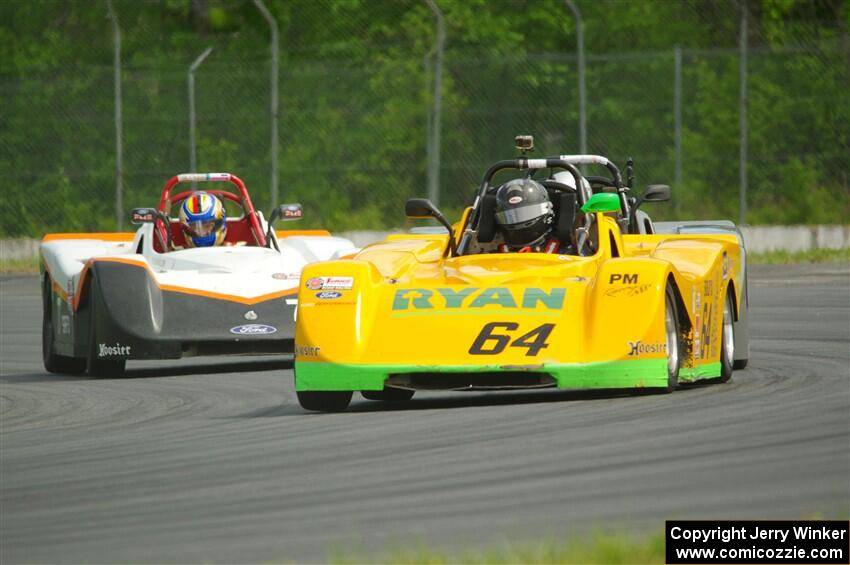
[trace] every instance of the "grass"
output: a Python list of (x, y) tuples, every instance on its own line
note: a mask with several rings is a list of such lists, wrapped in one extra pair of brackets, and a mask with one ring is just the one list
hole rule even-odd
[(806, 251), (795, 252), (781, 251), (773, 251), (758, 253), (749, 253), (747, 257), (751, 264), (782, 264), (807, 263), (850, 262), (850, 248), (845, 248), (841, 249), (814, 249)]
[(532, 544), (509, 544), (482, 550), (469, 550), (454, 552), (434, 550), (423, 546), (413, 549), (401, 549), (374, 556), (362, 557), (332, 557), (331, 562), (341, 564), (366, 563), (390, 563), (402, 565), (495, 564), (577, 564), (638, 564), (665, 563), (665, 541), (662, 533), (642, 538), (606, 533), (597, 533), (591, 537), (575, 542), (549, 541)]
[(27, 273), (34, 274), (39, 272), (39, 257), (19, 258), (10, 258), (0, 257), (0, 274), (25, 274)]

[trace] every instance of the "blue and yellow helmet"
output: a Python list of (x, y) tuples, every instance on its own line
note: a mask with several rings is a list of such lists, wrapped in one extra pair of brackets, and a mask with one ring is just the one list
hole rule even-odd
[(180, 208), (179, 217), (188, 244), (193, 247), (202, 247), (220, 245), (224, 240), (226, 233), (226, 213), (222, 201), (215, 196), (199, 190), (193, 194), (184, 201)]

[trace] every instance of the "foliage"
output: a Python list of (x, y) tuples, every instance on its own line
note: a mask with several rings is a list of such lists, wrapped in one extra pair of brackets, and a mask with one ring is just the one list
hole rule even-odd
[[(0, 166), (6, 174), (0, 209), (0, 238), (61, 230), (116, 229), (130, 207), (150, 205), (166, 178), (189, 167), (187, 67), (207, 45), (215, 51), (196, 73), (199, 170), (230, 170), (246, 180), (258, 208), (270, 210), (269, 30), (252, 0), (113, 0), (121, 30), (124, 169), (122, 210), (116, 215), (116, 172), (111, 29), (104, 2), (37, 0), (30, 2), (0, 2)], [(426, 133), (432, 121), (434, 16), (421, 0), (265, 0), (280, 27), (280, 201), (302, 201), (306, 226), (377, 229), (401, 225), (403, 200), (426, 192)], [(576, 0), (583, 14), (587, 54), (588, 149), (622, 162), (634, 156), (639, 185), (673, 181), (673, 47), (683, 48), (683, 180), (674, 190), (676, 218), (738, 218), (738, 1)], [(748, 67), (749, 223), (847, 223), (850, 216), (850, 10), (843, 0), (748, 0), (751, 52)], [(513, 155), (512, 135), (534, 133), (540, 155), (579, 152), (574, 21), (560, 0), (436, 0), (445, 15), (447, 43), (443, 74), (440, 203), (446, 209), (461, 210), (489, 162)], [(667, 220), (675, 214), (660, 207), (654, 217)]]
[(810, 263), (850, 263), (850, 248), (837, 249), (825, 248), (818, 248), (805, 251), (792, 252), (779, 250), (759, 253), (749, 253), (747, 257), (750, 264), (787, 264)]
[(461, 552), (450, 552), (432, 549), (424, 545), (414, 549), (406, 548), (391, 552), (381, 557), (352, 557), (349, 552), (332, 560), (336, 563), (387, 563), (411, 565), (423, 564), (444, 565), (455, 563), (472, 564), (512, 564), (516, 563), (535, 564), (636, 564), (665, 563), (664, 535), (658, 534), (636, 539), (630, 536), (599, 532), (588, 538), (570, 543), (553, 540), (530, 544), (504, 544), (483, 550), (469, 550)]

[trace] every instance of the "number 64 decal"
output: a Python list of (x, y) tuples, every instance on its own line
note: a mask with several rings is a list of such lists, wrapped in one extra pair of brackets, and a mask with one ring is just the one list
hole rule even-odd
[[(495, 355), (501, 353), (507, 346), (514, 347), (527, 348), (526, 356), (535, 356), (543, 349), (548, 347), (546, 341), (554, 328), (556, 324), (543, 324), (511, 341), (512, 337), (511, 332), (515, 332), (519, 328), (519, 324), (512, 322), (492, 322), (483, 326), (468, 352), (473, 355)], [(503, 330), (507, 333), (497, 333), (497, 330)]]

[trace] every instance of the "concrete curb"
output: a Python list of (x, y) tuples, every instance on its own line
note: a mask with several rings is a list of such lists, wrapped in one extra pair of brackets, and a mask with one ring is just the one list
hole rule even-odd
[[(741, 228), (748, 250), (752, 252), (761, 252), (782, 250), (791, 252), (804, 251), (820, 248), (831, 249), (850, 248), (850, 225), (795, 225), (793, 226), (746, 226)], [(0, 239), (0, 258), (5, 260), (34, 258), (38, 256), (39, 239), (17, 238), (15, 239)], [(390, 233), (403, 233), (402, 230), (359, 230), (339, 232), (334, 234), (349, 239), (359, 247), (382, 240)]]

